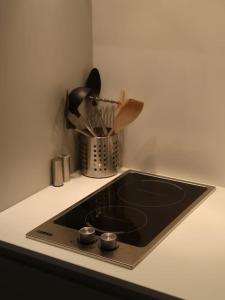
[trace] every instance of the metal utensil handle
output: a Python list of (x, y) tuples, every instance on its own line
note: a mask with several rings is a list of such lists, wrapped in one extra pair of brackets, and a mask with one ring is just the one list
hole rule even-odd
[(92, 100), (106, 102), (119, 105), (120, 104), (122, 103), (119, 101), (115, 101), (117, 100), (103, 98), (91, 96), (87, 97)]
[(96, 106), (96, 111), (98, 115), (99, 121), (100, 119), (101, 126), (103, 130), (104, 136), (107, 136), (108, 135), (108, 131), (104, 122), (102, 116), (97, 107)]
[(81, 114), (79, 118), (83, 121), (81, 122), (85, 125), (83, 126), (87, 128), (86, 129), (90, 130), (88, 131), (94, 136), (92, 137), (96, 137), (97, 136), (93, 129), (89, 126), (87, 122)]
[[(92, 132), (92, 135), (94, 133), (95, 138), (97, 135), (95, 132), (95, 131), (89, 119), (89, 117), (86, 121), (86, 119), (84, 120), (90, 128)], [(89, 129), (89, 131), (90, 131), (90, 130)]]
[(66, 118), (73, 126), (73, 129), (78, 132), (88, 137), (92, 136), (90, 135), (84, 131), (78, 128), (77, 129), (77, 124), (75, 124), (73, 119), (74, 115), (72, 115), (69, 111)]

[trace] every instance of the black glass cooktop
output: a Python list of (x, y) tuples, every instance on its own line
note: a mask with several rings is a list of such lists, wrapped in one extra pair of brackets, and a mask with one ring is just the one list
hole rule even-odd
[(80, 204), (72, 208), (64, 214), (54, 220), (54, 223), (63, 226), (78, 230), (85, 226), (90, 226), (95, 228), (97, 235), (101, 235), (104, 232), (111, 232), (116, 233), (118, 237), (118, 241), (138, 247), (144, 247), (151, 241), (164, 229), (185, 210), (189, 207), (207, 190), (206, 186), (181, 181), (172, 179), (158, 177), (158, 176), (134, 172), (130, 171), (115, 180), (107, 185), (102, 189), (84, 199)]
[[(27, 237), (45, 243), (81, 254), (122, 266), (126, 268), (133, 269), (169, 232), (192, 208), (210, 193), (214, 187), (151, 174), (139, 172), (134, 170), (129, 170), (121, 175), (90, 195), (45, 222), (26, 234)], [(91, 237), (86, 244), (86, 234), (92, 232)], [(113, 242), (107, 242), (109, 238), (114, 238)]]

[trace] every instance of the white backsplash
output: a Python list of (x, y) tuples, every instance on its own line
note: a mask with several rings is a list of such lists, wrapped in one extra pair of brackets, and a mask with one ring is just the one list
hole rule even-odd
[(130, 167), (161, 174), (184, 178), (219, 185), (225, 186), (225, 47), (225, 5), (223, 1), (217, 0), (175, 0), (171, 1), (165, 0), (158, 1), (152, 0), (93, 0), (92, 4), (93, 14), (93, 56), (94, 66), (99, 68), (102, 79), (102, 96), (114, 98), (119, 98), (121, 87), (126, 90), (127, 96), (142, 100), (145, 104), (144, 111), (132, 125), (125, 131), (125, 150), (124, 165)]

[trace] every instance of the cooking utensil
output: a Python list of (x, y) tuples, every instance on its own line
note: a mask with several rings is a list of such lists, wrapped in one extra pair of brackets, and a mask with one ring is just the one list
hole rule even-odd
[(108, 129), (108, 130), (112, 129), (114, 125), (115, 109), (115, 105), (109, 105), (111, 106), (106, 105), (108, 106), (103, 107), (99, 110), (102, 116), (102, 120), (103, 118), (104, 123)]
[(97, 68), (93, 68), (89, 74), (89, 75), (86, 81), (86, 87), (89, 88), (90, 88), (91, 92), (90, 90), (89, 96), (98, 97), (100, 93), (101, 89), (101, 79), (100, 74)]
[(82, 121), (83, 125), (88, 129), (93, 136), (97, 136), (96, 135), (90, 123), (88, 125), (88, 123), (80, 113), (78, 109), (78, 108), (83, 100), (86, 98), (90, 91), (90, 89), (86, 87), (78, 87), (71, 91), (68, 98), (69, 98), (69, 111), (75, 115), (78, 119)]
[(100, 122), (100, 124), (102, 128), (104, 136), (108, 136), (108, 132), (103, 120), (100, 112), (98, 111), (96, 99), (99, 95), (101, 90), (101, 79), (100, 74), (97, 68), (93, 68), (90, 73), (87, 79), (86, 83), (86, 87), (90, 89), (90, 91), (88, 94), (88, 98), (92, 97), (92, 102), (91, 102), (94, 107), (96, 113)]
[[(100, 110), (97, 106), (97, 102), (92, 102), (91, 117), (92, 121), (94, 119), (95, 128), (100, 126), (101, 130), (102, 128), (103, 136), (107, 136), (108, 135), (107, 124), (105, 119), (102, 113), (103, 108), (101, 106)], [(93, 98), (96, 99), (96, 97)]]
[(67, 121), (69, 122), (71, 127), (69, 127), (80, 133), (88, 137), (92, 137), (93, 136), (89, 134), (83, 130), (82, 130), (76, 127), (79, 125), (77, 125), (77, 121), (75, 116), (69, 112), (67, 116)]
[(111, 103), (112, 104), (116, 104), (120, 105), (122, 103), (119, 101), (115, 101), (117, 100), (103, 98), (95, 96), (89, 95), (88, 98), (94, 102), (94, 103), (98, 101), (103, 102)]
[(101, 107), (100, 109), (95, 106), (90, 105), (88, 112), (88, 118), (91, 122), (91, 124), (92, 124), (96, 134), (98, 135), (96, 136), (103, 137), (108, 135), (107, 125), (106, 127), (105, 119), (103, 119), (102, 111)]
[(108, 131), (104, 122), (102, 118), (102, 116), (97, 107), (96, 106), (96, 110), (95, 108), (98, 117), (101, 124), (101, 125), (103, 132), (104, 136), (107, 136), (108, 135)]
[(96, 96), (91, 93), (89, 93), (88, 98), (89, 99), (93, 101), (94, 102), (99, 102), (97, 101), (104, 102), (114, 104), (120, 105), (125, 99), (125, 90), (121, 89), (120, 97), (120, 101), (119, 101), (112, 99), (103, 98), (98, 96), (98, 95)]
[(128, 99), (124, 101), (123, 102), (118, 108), (116, 114), (114, 125), (113, 127), (108, 134), (109, 136), (115, 133), (117, 133), (123, 129), (129, 124), (135, 120), (143, 109), (144, 103), (140, 101), (133, 99)]
[(73, 129), (78, 132), (86, 136), (90, 136), (89, 137), (91, 136), (85, 132), (86, 131), (81, 130), (78, 128), (76, 127), (78, 126), (75, 120), (74, 121), (74, 116), (69, 110), (69, 96), (68, 91), (67, 89), (66, 100), (64, 112), (64, 118), (66, 122), (66, 128), (69, 129)]

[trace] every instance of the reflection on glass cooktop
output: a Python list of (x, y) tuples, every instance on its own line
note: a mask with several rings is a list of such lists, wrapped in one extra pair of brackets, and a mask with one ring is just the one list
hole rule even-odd
[(212, 191), (215, 187), (196, 183), (187, 182), (180, 180), (129, 170), (107, 184), (98, 190), (49, 220), (35, 228), (26, 235), (29, 238), (69, 250), (131, 269), (135, 267), (147, 254), (151, 250), (157, 245), (176, 224), (202, 199)]
[(131, 172), (119, 178), (101, 190), (89, 197), (82, 203), (72, 209), (54, 221), (57, 224), (79, 230), (81, 228), (85, 226), (90, 226), (94, 227), (98, 236), (104, 232), (113, 232), (117, 234), (119, 241), (139, 247), (144, 247), (152, 240), (180, 214), (184, 210), (189, 206), (203, 193), (207, 190), (207, 187), (163, 178), (159, 178), (154, 176)]

